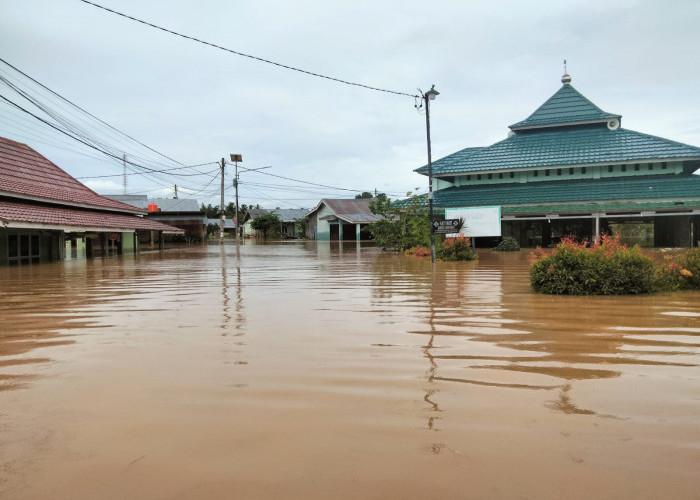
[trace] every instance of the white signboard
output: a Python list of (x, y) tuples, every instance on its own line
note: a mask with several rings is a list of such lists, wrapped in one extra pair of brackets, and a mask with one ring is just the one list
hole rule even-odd
[[(468, 207), (449, 209), (445, 209), (445, 219), (451, 219), (464, 218), (465, 224), (459, 234), (470, 237), (497, 236), (501, 236), (501, 211), (500, 206), (492, 206), (488, 207)], [(448, 235), (452, 237), (457, 235)]]

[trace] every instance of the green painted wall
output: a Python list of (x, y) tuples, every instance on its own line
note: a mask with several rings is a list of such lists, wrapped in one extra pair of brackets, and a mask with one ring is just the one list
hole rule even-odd
[(324, 204), (317, 213), (317, 217), (316, 240), (330, 240), (330, 225), (327, 220), (322, 220), (322, 217), (330, 215), (333, 215), (332, 211)]
[(123, 254), (130, 254), (135, 253), (136, 249), (135, 233), (121, 233), (122, 251)]
[(557, 167), (545, 169), (529, 170), (513, 172), (511, 178), (511, 172), (485, 172), (460, 175), (454, 178), (454, 183), (441, 179), (434, 179), (434, 190), (445, 189), (454, 186), (466, 186), (511, 183), (516, 182), (520, 183), (565, 180), (594, 179), (616, 177), (639, 176), (665, 174), (680, 174), (683, 170), (683, 162), (678, 162), (634, 163), (617, 164), (580, 167)]

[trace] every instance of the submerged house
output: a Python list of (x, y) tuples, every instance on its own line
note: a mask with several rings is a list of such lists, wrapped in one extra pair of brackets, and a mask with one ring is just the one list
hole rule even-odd
[[(179, 237), (183, 237), (188, 241), (200, 242), (206, 240), (206, 227), (208, 222), (206, 216), (202, 211), (197, 199), (179, 198), (150, 198), (146, 195), (109, 195), (108, 198), (132, 205), (143, 210), (148, 210), (147, 218), (184, 230), (184, 235)], [(139, 236), (142, 243), (150, 242), (154, 239), (149, 232), (142, 232)], [(166, 235), (166, 241), (178, 235)]]
[[(659, 247), (693, 247), (700, 238), (700, 176), (693, 173), (700, 168), (700, 148), (623, 128), (621, 115), (603, 111), (571, 86), (571, 77), (565, 73), (559, 90), (526, 119), (510, 126), (509, 138), (489, 146), (467, 148), (433, 162), (434, 205), (436, 209), (497, 206), (501, 209), (501, 236), (513, 236), (522, 246), (553, 245), (565, 234), (595, 239), (602, 233), (618, 233), (628, 243)], [(415, 171), (428, 176), (428, 167), (424, 166)]]
[(360, 199), (322, 199), (316, 207), (307, 213), (306, 237), (310, 239), (325, 240), (354, 240), (369, 239), (366, 230), (370, 223), (383, 219), (383, 217), (372, 212), (369, 207), (370, 198)]
[(293, 238), (295, 239), (304, 236), (302, 233), (302, 226), (301, 222), (305, 217), (308, 212), (308, 209), (276, 209), (271, 212), (275, 214), (279, 217), (281, 224), (280, 233), (283, 238)]
[(247, 211), (242, 220), (243, 224), (243, 237), (251, 237), (255, 236), (256, 232), (253, 228), (252, 225), (253, 220), (257, 217), (267, 214), (271, 212), (271, 210), (259, 208), (255, 209), (252, 208)]
[(29, 146), (0, 137), (0, 265), (21, 265), (85, 257), (138, 252), (137, 230), (156, 231), (161, 237), (165, 233), (183, 233), (180, 229), (141, 217), (147, 212), (130, 205), (101, 196), (85, 186)]

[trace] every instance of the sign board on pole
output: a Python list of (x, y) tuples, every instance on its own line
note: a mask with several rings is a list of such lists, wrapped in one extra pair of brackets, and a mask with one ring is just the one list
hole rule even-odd
[(460, 234), (470, 237), (501, 236), (501, 213), (500, 206), (492, 206), (488, 207), (465, 207), (461, 208), (445, 209), (445, 218), (463, 218), (465, 223), (461, 230), (453, 235)]

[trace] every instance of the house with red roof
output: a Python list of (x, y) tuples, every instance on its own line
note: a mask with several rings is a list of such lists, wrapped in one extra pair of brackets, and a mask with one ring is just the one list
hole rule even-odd
[(84, 257), (102, 256), (112, 254), (133, 253), (138, 251), (137, 230), (147, 230), (161, 233), (183, 233), (180, 229), (145, 218), (146, 211), (124, 203), (101, 196), (82, 184), (59, 167), (27, 145), (0, 137), (0, 265), (22, 265)]

